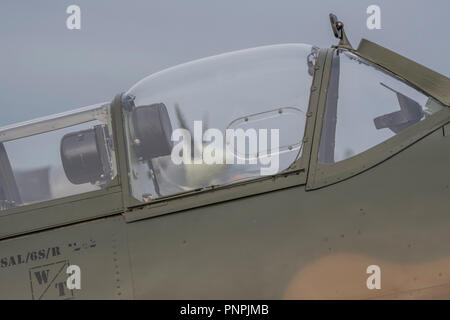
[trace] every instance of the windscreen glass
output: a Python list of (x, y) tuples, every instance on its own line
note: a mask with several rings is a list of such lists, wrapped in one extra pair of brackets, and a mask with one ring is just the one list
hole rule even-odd
[(434, 99), (422, 93), (396, 77), (359, 57), (346, 51), (337, 50), (333, 59), (323, 123), (319, 154), (319, 163), (335, 163), (355, 156), (385, 141), (443, 109), (443, 105)]

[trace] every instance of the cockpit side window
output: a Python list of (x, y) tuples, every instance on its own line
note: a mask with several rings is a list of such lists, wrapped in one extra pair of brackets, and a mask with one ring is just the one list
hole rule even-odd
[(418, 91), (399, 79), (355, 55), (344, 50), (336, 50), (331, 70), (326, 107), (323, 119), (321, 138), (318, 157), (318, 162), (324, 164), (336, 163), (353, 157), (387, 140), (417, 123), (426, 119), (444, 108), (438, 101)]
[(109, 105), (96, 105), (71, 112), (7, 127), (0, 129), (0, 210), (5, 210), (41, 202), (102, 189), (108, 185), (116, 175), (116, 164), (109, 113)]
[(224, 185), (268, 175), (273, 175), (286, 169), (302, 155), (303, 138), (317, 47), (293, 44), (264, 47), (240, 51), (195, 61), (162, 71), (144, 79), (123, 95), (124, 126), (127, 140), (128, 163), (130, 184), (133, 197), (143, 202), (149, 202), (155, 199), (189, 191)]

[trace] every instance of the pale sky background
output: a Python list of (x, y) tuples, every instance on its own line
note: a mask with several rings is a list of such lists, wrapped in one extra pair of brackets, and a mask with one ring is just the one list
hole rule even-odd
[[(2, 0), (0, 4), (0, 38), (2, 42), (0, 53), (0, 126), (110, 100), (118, 93), (128, 90), (133, 84), (149, 74), (180, 63), (225, 52), (258, 46), (282, 43), (307, 43), (326, 48), (336, 43), (329, 24), (328, 13), (333, 12), (345, 23), (346, 31), (355, 48), (363, 37), (396, 51), (445, 75), (450, 76), (450, 39), (448, 23), (450, 0), (395, 0), (297, 1), (239, 0), (140, 1), (92, 0), (42, 0), (38, 1)], [(82, 30), (68, 30), (66, 26), (66, 8), (73, 3), (81, 7)], [(368, 30), (366, 26), (366, 8), (373, 3), (381, 7), (382, 30)]]

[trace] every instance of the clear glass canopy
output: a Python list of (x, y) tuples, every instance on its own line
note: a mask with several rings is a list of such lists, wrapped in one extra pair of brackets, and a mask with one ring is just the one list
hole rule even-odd
[(315, 60), (318, 48), (302, 44), (287, 44), (262, 47), (228, 53), (183, 64), (154, 74), (137, 83), (122, 97), (127, 140), (130, 182), (133, 195), (136, 199), (146, 202), (156, 198), (196, 189), (227, 184), (261, 176), (275, 174), (286, 169), (300, 156)]

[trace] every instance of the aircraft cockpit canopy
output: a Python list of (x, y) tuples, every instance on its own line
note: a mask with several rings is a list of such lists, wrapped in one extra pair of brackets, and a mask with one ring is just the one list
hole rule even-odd
[[(56, 115), (6, 127), (0, 129), (0, 211), (28, 204), (51, 200), (105, 188), (117, 175), (116, 152), (121, 151), (121, 159), (127, 159), (121, 176), (128, 175), (131, 196), (143, 203), (170, 196), (229, 185), (280, 173), (290, 169), (297, 160), (302, 159), (307, 121), (311, 126), (319, 129), (317, 160), (320, 165), (328, 166), (355, 157), (443, 110), (444, 106), (434, 98), (413, 87), (401, 78), (359, 56), (358, 52), (340, 47), (327, 52), (327, 67), (318, 68), (319, 47), (303, 44), (283, 44), (237, 51), (194, 61), (158, 72), (143, 79), (114, 101), (113, 105), (103, 103)], [(313, 104), (309, 111), (310, 95), (316, 88), (312, 87), (315, 70), (322, 70), (323, 79), (329, 79), (319, 93), (327, 98), (317, 106)], [(112, 109), (123, 118), (123, 126), (113, 130)], [(114, 141), (113, 132), (124, 133), (125, 141)], [(311, 117), (316, 110), (318, 117)]]
[(278, 173), (286, 169), (301, 156), (311, 87), (318, 48), (303, 44), (288, 44), (262, 47), (219, 55), (187, 63), (153, 74), (139, 82), (123, 95), (123, 111), (127, 145), (130, 183), (133, 196), (140, 201), (147, 202), (157, 198), (204, 188), (225, 185), (249, 179)]

